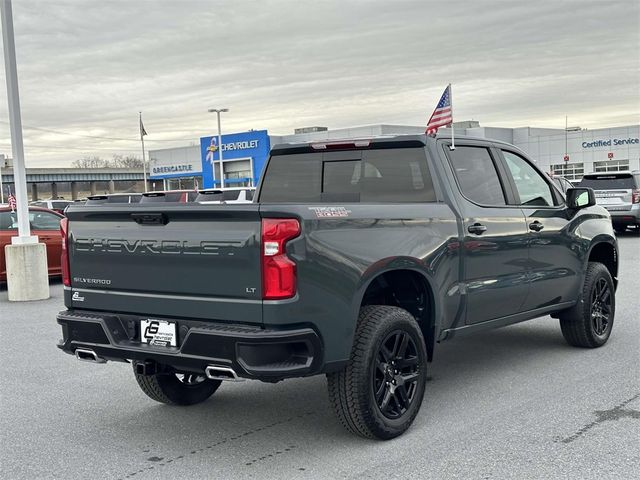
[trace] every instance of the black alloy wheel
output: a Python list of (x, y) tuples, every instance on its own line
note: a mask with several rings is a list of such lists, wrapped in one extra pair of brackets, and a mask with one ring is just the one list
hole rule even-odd
[(416, 319), (407, 311), (397, 307), (382, 305), (368, 305), (361, 308), (349, 362), (344, 369), (327, 374), (330, 401), (340, 422), (351, 432), (364, 437), (387, 440), (399, 436), (410, 427), (419, 411), (424, 397), (427, 374), (427, 356), (426, 345), (421, 328)]
[(416, 395), (418, 378), (418, 352), (415, 342), (406, 331), (396, 330), (388, 335), (381, 343), (376, 356), (376, 367), (373, 371), (373, 386), (376, 403), (381, 413), (387, 418), (396, 419), (402, 416), (410, 407)]
[(594, 333), (599, 336), (604, 336), (608, 329), (610, 317), (612, 313), (611, 300), (611, 291), (605, 278), (599, 278), (594, 284), (591, 296), (591, 316)]
[(595, 348), (603, 346), (608, 340), (612, 331), (615, 314), (615, 284), (610, 272), (604, 264), (597, 262), (589, 262), (585, 274), (581, 297), (574, 306), (566, 310), (559, 312), (558, 316), (563, 336), (570, 345), (586, 348)]

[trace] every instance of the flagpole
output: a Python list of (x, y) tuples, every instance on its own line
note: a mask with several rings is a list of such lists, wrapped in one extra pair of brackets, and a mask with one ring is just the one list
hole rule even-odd
[(144, 140), (143, 129), (142, 125), (141, 112), (139, 112), (139, 119), (140, 137), (142, 148), (143, 175), (144, 188), (144, 192), (148, 191), (147, 179), (146, 168), (146, 164), (145, 151)]
[(452, 144), (450, 148), (450, 150), (455, 150), (455, 131), (453, 121), (453, 108), (452, 93), (451, 82), (448, 87), (449, 87), (449, 96), (451, 112), (452, 121), (451, 126), (451, 132)]

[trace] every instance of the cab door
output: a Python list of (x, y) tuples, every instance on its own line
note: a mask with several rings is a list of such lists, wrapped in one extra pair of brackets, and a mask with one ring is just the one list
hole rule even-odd
[(459, 141), (454, 150), (444, 147), (461, 196), (460, 208), (463, 219), (463, 283), (466, 294), (466, 324), (474, 324), (515, 314), (520, 312), (528, 292), (527, 273), (528, 250), (527, 245), (528, 233), (525, 218), (521, 208), (510, 204), (512, 194), (510, 185), (504, 183), (500, 171), (501, 167), (490, 144), (465, 141)]
[(61, 274), (61, 255), (62, 239), (60, 231), (60, 221), (62, 217), (52, 212), (36, 210), (31, 210), (29, 214), (32, 232), (32, 234), (38, 236), (39, 242), (46, 245), (48, 268), (49, 275), (57, 275)]
[(552, 186), (548, 177), (534, 166), (532, 162), (520, 152), (501, 147), (500, 154), (515, 194), (515, 203), (522, 211), (526, 218), (528, 237), (528, 259), (527, 273), (530, 283), (530, 288), (523, 310), (532, 310), (565, 302), (573, 301), (581, 281), (582, 260), (580, 256), (582, 250), (570, 228), (569, 218), (564, 201)]

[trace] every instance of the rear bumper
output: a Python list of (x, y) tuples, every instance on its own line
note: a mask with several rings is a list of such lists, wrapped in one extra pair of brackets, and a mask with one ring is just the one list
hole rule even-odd
[(178, 347), (153, 346), (140, 342), (140, 320), (146, 317), (111, 313), (73, 310), (59, 312), (57, 319), (62, 328), (63, 338), (57, 346), (66, 353), (73, 354), (79, 348), (92, 350), (101, 360), (153, 362), (181, 371), (203, 372), (207, 366), (213, 365), (231, 368), (241, 377), (271, 381), (320, 373), (323, 369), (322, 354), (324, 349), (320, 338), (313, 328), (271, 329), (234, 324), (228, 324), (164, 318), (176, 323)]
[(623, 225), (627, 226), (640, 225), (640, 204), (633, 204), (630, 209), (626, 210), (609, 210), (611, 218), (613, 224), (622, 226)]

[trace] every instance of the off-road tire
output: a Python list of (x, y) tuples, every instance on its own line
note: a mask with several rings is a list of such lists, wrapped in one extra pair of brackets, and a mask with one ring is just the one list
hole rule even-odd
[[(350, 359), (348, 365), (342, 371), (327, 374), (329, 398), (338, 418), (345, 428), (351, 432), (366, 438), (391, 439), (404, 433), (412, 424), (420, 408), (424, 396), (427, 374), (427, 352), (423, 336), (418, 324), (412, 315), (404, 309), (387, 306), (364, 306), (360, 312)], [(374, 391), (376, 380), (373, 375), (380, 375), (378, 356), (383, 342), (398, 332), (407, 332), (417, 367), (410, 367), (417, 378), (412, 389), (413, 393), (408, 408), (397, 418), (393, 419), (383, 415)]]
[[(559, 317), (562, 333), (566, 341), (573, 346), (587, 348), (596, 348), (606, 344), (612, 330), (615, 312), (615, 287), (610, 273), (603, 263), (595, 262), (589, 262), (587, 268), (580, 301), (573, 307), (560, 313)], [(608, 324), (601, 334), (597, 333), (593, 318), (594, 306), (592, 301), (595, 289), (598, 283), (607, 285), (610, 299)]]
[(134, 376), (139, 386), (146, 395), (157, 402), (164, 403), (170, 405), (178, 405), (185, 406), (197, 404), (203, 402), (213, 395), (220, 385), (222, 381), (205, 379), (199, 383), (193, 384), (185, 384), (173, 373), (164, 373), (152, 375), (142, 375), (135, 372), (135, 362), (134, 364)]

